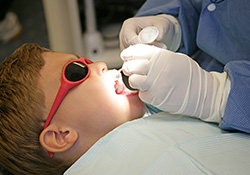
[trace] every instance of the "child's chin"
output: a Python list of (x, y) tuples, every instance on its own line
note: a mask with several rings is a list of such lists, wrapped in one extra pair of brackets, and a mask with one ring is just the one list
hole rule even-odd
[(137, 116), (141, 116), (144, 115), (146, 108), (146, 106), (144, 102), (142, 101), (141, 100), (138, 95), (130, 95), (132, 96), (128, 96), (129, 104), (130, 102), (131, 111), (134, 111), (132, 110), (137, 111), (135, 112), (139, 115)]

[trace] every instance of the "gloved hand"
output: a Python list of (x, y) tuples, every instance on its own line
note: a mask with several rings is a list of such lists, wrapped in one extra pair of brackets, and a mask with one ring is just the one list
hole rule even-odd
[(129, 82), (131, 87), (139, 90), (139, 97), (145, 102), (165, 111), (172, 113), (193, 116), (200, 118), (203, 120), (214, 122), (220, 122), (224, 114), (225, 107), (231, 84), (226, 72), (222, 73), (212, 72), (208, 72), (199, 67), (197, 63), (189, 57), (183, 54), (173, 52), (153, 46), (140, 44), (137, 44), (126, 49), (120, 54), (124, 62), (122, 69), (125, 75), (129, 76)]
[(179, 49), (181, 42), (181, 28), (179, 23), (177, 19), (171, 15), (161, 14), (161, 15), (142, 17), (138, 17), (130, 18), (125, 21), (124, 22), (120, 32), (119, 39), (120, 37), (120, 49), (122, 50), (128, 47), (128, 46), (140, 43), (140, 40), (138, 39), (138, 35), (140, 31), (146, 27), (150, 26), (154, 26), (159, 30), (159, 34), (157, 38), (156, 39), (157, 41), (161, 41), (166, 45), (168, 50), (176, 51)]

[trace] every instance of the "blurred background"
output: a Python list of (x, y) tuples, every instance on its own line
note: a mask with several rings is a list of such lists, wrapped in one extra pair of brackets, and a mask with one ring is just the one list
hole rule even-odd
[(11, 40), (7, 42), (0, 42), (0, 61), (2, 61), (5, 57), (10, 55), (15, 49), (19, 47), (24, 43), (25, 43), (29, 42), (41, 44), (40, 45), (45, 47), (49, 47), (48, 34), (47, 32), (45, 18), (43, 8), (42, 0), (15, 0), (11, 5), (10, 10), (14, 12), (18, 17), (21, 24), (23, 28), (23, 30), (21, 34), (18, 38)]
[(71, 53), (86, 57), (94, 61), (103, 61), (107, 63), (109, 68), (116, 68), (121, 65), (121, 61), (119, 57), (119, 32), (123, 21), (128, 18), (134, 16), (145, 0), (125, 0), (121, 1), (113, 0), (35, 0), (14, 0), (9, 9), (16, 14), (23, 29), (21, 34), (18, 38), (5, 42), (0, 42), (0, 61), (2, 62), (6, 56), (8, 56), (16, 49), (25, 43), (36, 43), (44, 47), (52, 49), (54, 51)]

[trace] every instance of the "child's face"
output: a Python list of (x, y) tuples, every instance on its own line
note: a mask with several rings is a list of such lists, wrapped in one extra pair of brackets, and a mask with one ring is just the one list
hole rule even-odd
[[(84, 82), (71, 89), (66, 95), (50, 123), (56, 122), (61, 125), (67, 125), (78, 130), (80, 137), (83, 135), (89, 137), (87, 141), (91, 145), (96, 142), (100, 138), (116, 127), (123, 123), (140, 117), (144, 114), (145, 106), (143, 102), (138, 98), (137, 94), (133, 93), (125, 95), (120, 95), (116, 93), (115, 83), (117, 72), (116, 70), (108, 70), (105, 63), (97, 62), (89, 65), (90, 69), (90, 75)], [(45, 94), (45, 99), (46, 112), (44, 116), (44, 121), (47, 117), (50, 109), (60, 86), (62, 73), (65, 64), (72, 60), (79, 59), (74, 55), (70, 54), (49, 52), (43, 54), (46, 63), (45, 64), (41, 71), (41, 77), (40, 82)]]

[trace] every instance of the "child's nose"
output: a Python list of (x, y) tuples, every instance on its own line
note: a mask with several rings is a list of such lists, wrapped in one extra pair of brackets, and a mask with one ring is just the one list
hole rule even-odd
[(94, 63), (89, 65), (89, 66), (91, 70), (92, 71), (96, 71), (98, 75), (100, 75), (107, 71), (108, 70), (107, 65), (103, 62), (96, 62)]

